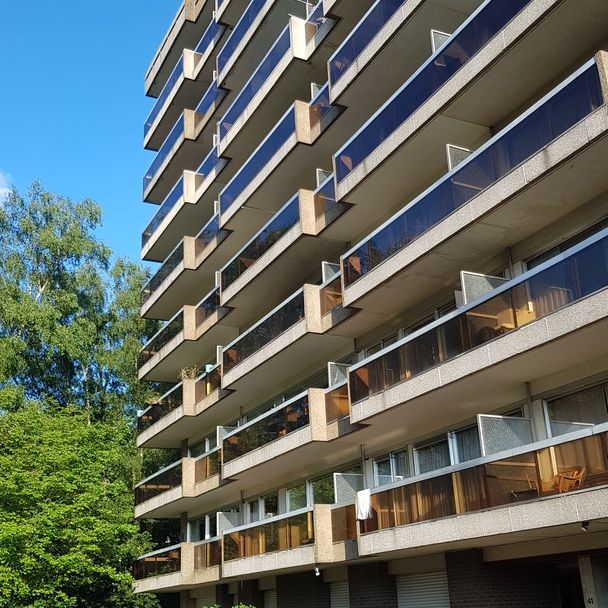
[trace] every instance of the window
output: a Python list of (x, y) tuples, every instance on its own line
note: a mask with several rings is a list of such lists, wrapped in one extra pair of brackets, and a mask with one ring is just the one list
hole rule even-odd
[(546, 402), (546, 412), (549, 424), (549, 429), (552, 436), (559, 435), (575, 431), (588, 426), (608, 421), (608, 401), (605, 393), (608, 385), (602, 384), (553, 399)]
[(217, 536), (217, 516), (215, 511), (207, 514), (196, 520), (190, 522), (190, 529), (193, 541), (210, 539)]
[(430, 440), (424, 443), (418, 444), (414, 446), (414, 454), (417, 472), (419, 474), (431, 471), (451, 465), (450, 451), (447, 436), (442, 436)]
[(301, 509), (306, 507), (308, 503), (307, 498), (307, 483), (302, 483), (287, 490), (287, 510), (290, 511)]
[(204, 454), (212, 450), (217, 447), (217, 434), (213, 433), (202, 439), (189, 447), (189, 454), (191, 458), (195, 458)]
[(471, 425), (471, 426), (449, 433), (449, 437), (452, 443), (453, 459), (455, 464), (481, 457), (481, 450), (479, 438), (479, 431), (477, 425)]
[(334, 504), (334, 478), (332, 474), (310, 482), (312, 492), (313, 504)]
[(396, 481), (399, 481), (411, 476), (411, 470), (409, 457), (407, 449), (398, 452), (389, 454), (388, 456), (380, 458), (374, 462), (374, 473), (376, 485), (382, 485)]

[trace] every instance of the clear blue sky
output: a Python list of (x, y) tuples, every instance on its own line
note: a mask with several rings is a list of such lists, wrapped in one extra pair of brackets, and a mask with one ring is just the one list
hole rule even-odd
[(142, 149), (143, 123), (153, 102), (143, 94), (144, 73), (179, 5), (179, 0), (105, 0), (96, 4), (78, 0), (7, 0), (2, 3), (2, 31), (0, 38), (0, 190), (9, 182), (23, 192), (32, 180), (39, 179), (47, 189), (75, 199), (92, 198), (103, 208), (104, 225), (98, 235), (119, 254), (138, 260), (140, 256), (140, 234), (157, 207), (141, 202), (143, 175), (154, 153)]

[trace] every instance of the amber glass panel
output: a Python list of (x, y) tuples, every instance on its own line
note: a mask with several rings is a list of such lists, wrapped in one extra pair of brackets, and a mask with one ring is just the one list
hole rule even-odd
[(332, 527), (332, 533), (333, 543), (338, 542), (357, 538), (356, 537), (356, 527), (355, 510), (354, 505), (348, 505), (346, 506), (332, 509), (331, 513)]
[(221, 451), (217, 450), (208, 455), (200, 458), (195, 463), (195, 482), (199, 482), (207, 479), (219, 473), (220, 465), (219, 455)]
[(142, 558), (136, 561), (133, 566), (133, 572), (134, 578), (138, 580), (154, 576), (171, 573), (179, 572), (181, 568), (181, 548), (177, 548)]
[(348, 388), (346, 384), (326, 393), (325, 397), (326, 403), (326, 418), (328, 422), (343, 418), (349, 415), (350, 411), (349, 407)]
[(182, 463), (158, 474), (135, 488), (135, 504), (138, 505), (154, 497), (182, 485)]
[(196, 545), (194, 549), (195, 570), (203, 570), (203, 569), (219, 565), (221, 562), (221, 540), (214, 540), (216, 541), (207, 542)]

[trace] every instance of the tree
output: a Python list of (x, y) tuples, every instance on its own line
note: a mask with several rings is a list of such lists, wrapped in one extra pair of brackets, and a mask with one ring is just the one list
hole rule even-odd
[(0, 486), (0, 606), (30, 608), (106, 608), (156, 606), (156, 600), (149, 596), (134, 597), (131, 588), (132, 580), (129, 570), (134, 558), (147, 550), (148, 536), (140, 534), (132, 518), (132, 499), (131, 484), (135, 450), (127, 448), (132, 433), (126, 422), (98, 422), (91, 424), (85, 414), (70, 407), (53, 414), (33, 404), (0, 417), (0, 472), (3, 482)]
[(79, 407), (93, 420), (132, 414), (137, 404), (145, 403), (151, 396), (150, 388), (136, 382), (136, 358), (143, 341), (157, 329), (157, 323), (138, 318), (139, 292), (146, 276), (143, 270), (131, 262), (119, 260), (112, 265), (110, 251), (94, 237), (94, 230), (101, 224), (100, 208), (90, 200), (76, 202), (47, 192), (35, 181), (25, 198), (13, 189), (0, 209), (0, 233), (3, 245), (0, 249), (0, 410), (17, 410), (29, 401), (36, 401), (50, 408)]
[(77, 203), (46, 191), (35, 182), (25, 198), (13, 189), (0, 207), (0, 362), (0, 594), (0, 608), (121, 608), (158, 606), (154, 596), (134, 596), (130, 571), (133, 559), (150, 548), (150, 533), (141, 533), (133, 519), (133, 483), (140, 478), (143, 463), (134, 446), (134, 411), (154, 397), (154, 388), (137, 383), (137, 352), (156, 330), (158, 323), (139, 319), (139, 294), (147, 275), (138, 265), (121, 259), (112, 263), (110, 250), (93, 236), (102, 219), (98, 206), (88, 199)]

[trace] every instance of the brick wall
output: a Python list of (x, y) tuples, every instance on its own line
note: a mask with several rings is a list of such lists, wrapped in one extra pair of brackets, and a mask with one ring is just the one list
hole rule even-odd
[(446, 564), (449, 587), (451, 608), (555, 608), (560, 606), (558, 583), (553, 568), (547, 565), (531, 562), (497, 562), (485, 563), (480, 550), (446, 553)]
[(348, 567), (348, 572), (350, 603), (350, 608), (397, 608), (397, 600), (395, 580), (388, 572), (388, 564), (384, 562), (377, 562)]
[(321, 576), (316, 577), (312, 569), (309, 571), (292, 575), (278, 576), (276, 580), (277, 600), (278, 608), (330, 608), (330, 596), (329, 585), (324, 583)]

